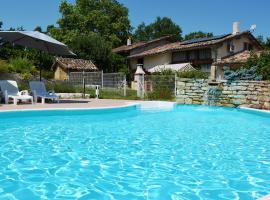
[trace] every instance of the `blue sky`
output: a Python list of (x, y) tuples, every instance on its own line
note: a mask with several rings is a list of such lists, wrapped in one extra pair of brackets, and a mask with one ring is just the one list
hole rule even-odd
[[(133, 27), (135, 27), (142, 22), (150, 23), (158, 16), (166, 16), (172, 18), (172, 20), (181, 26), (185, 35), (188, 32), (201, 30), (203, 31), (212, 32), (216, 35), (231, 32), (233, 21), (239, 21), (241, 30), (248, 30), (251, 24), (256, 24), (257, 28), (254, 34), (259, 35), (270, 36), (270, 11), (269, 13), (270, 4), (270, 0), (118, 0), (122, 3), (129, 9), (130, 19)], [(23, 26), (25, 29), (30, 30), (34, 29), (38, 24), (45, 28), (50, 24), (55, 24), (60, 15), (59, 16), (58, 8), (61, 0), (1, 0), (0, 7), (0, 18), (4, 23), (4, 28)], [(69, 0), (70, 2), (74, 2), (74, 0)]]

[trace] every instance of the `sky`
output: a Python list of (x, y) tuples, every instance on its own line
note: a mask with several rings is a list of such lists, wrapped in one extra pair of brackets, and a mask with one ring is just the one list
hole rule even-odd
[[(194, 31), (199, 31), (212, 32), (216, 35), (218, 35), (232, 32), (232, 23), (236, 21), (240, 22), (240, 27), (241, 31), (248, 30), (252, 24), (256, 24), (257, 27), (254, 33), (256, 35), (262, 35), (265, 37), (270, 37), (270, 0), (117, 0), (129, 9), (129, 16), (131, 21), (131, 25), (134, 27), (143, 22), (148, 24), (154, 21), (157, 16), (165, 17), (169, 17), (182, 28), (184, 34)], [(45, 29), (48, 25), (55, 24), (60, 15), (58, 10), (61, 0), (0, 0), (0, 20), (3, 21), (5, 30), (11, 27), (18, 27), (22, 26), (27, 30), (32, 30), (39, 25)], [(72, 3), (76, 0), (67, 0)]]

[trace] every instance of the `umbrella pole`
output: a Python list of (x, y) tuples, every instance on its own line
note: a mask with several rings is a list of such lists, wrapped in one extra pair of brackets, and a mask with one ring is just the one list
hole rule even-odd
[(42, 68), (43, 67), (39, 66), (39, 79), (40, 83), (42, 80), (41, 75), (42, 77)]
[(40, 50), (39, 52), (39, 80), (41, 83), (42, 79), (42, 71), (41, 60), (42, 54)]

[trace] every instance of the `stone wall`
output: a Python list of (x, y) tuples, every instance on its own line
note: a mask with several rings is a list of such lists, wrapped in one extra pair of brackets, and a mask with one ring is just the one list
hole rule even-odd
[(233, 107), (244, 106), (253, 108), (264, 109), (270, 110), (270, 81), (227, 81), (225, 80), (217, 82), (209, 82), (209, 80), (201, 79), (177, 79), (177, 94), (176, 98), (178, 103), (183, 104), (201, 104), (219, 106), (224, 106)]

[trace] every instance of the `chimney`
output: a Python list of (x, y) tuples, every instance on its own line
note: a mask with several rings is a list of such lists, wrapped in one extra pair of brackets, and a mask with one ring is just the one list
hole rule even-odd
[(131, 46), (132, 42), (130, 36), (127, 40), (127, 46)]
[(240, 33), (240, 23), (238, 22), (234, 22), (233, 25), (233, 30), (232, 34), (235, 34)]

